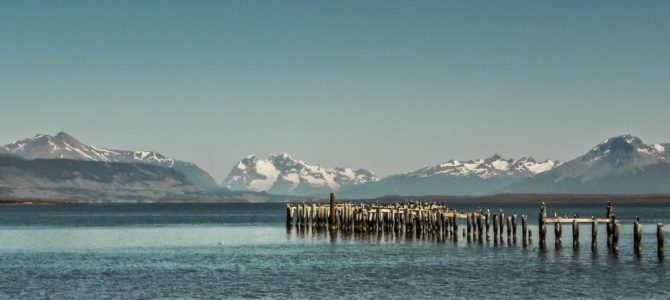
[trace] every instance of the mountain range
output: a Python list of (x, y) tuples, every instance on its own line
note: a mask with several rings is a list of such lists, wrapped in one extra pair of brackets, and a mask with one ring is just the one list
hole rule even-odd
[(375, 198), (387, 195), (406, 195), (411, 196), (434, 195), (485, 195), (492, 194), (512, 184), (550, 170), (558, 166), (560, 162), (553, 160), (549, 160), (538, 162), (532, 158), (522, 158), (517, 160), (494, 155), (490, 158), (465, 161), (451, 160), (435, 166), (427, 167), (403, 174), (389, 176), (377, 181), (349, 187), (341, 190), (341, 196), (349, 198)]
[(285, 197), (321, 197), (330, 192), (337, 192), (340, 197), (354, 199), (375, 198), (387, 195), (421, 196), (434, 195), (474, 196), (504, 193), (524, 194), (670, 194), (670, 144), (645, 144), (636, 136), (626, 135), (606, 139), (583, 155), (567, 162), (553, 160), (537, 161), (532, 158), (511, 159), (495, 155), (488, 158), (463, 161), (452, 160), (406, 173), (379, 178), (370, 170), (341, 167), (326, 167), (296, 159), (287, 153), (273, 154), (265, 160), (250, 155), (236, 163), (220, 185), (205, 171), (192, 163), (169, 158), (152, 151), (117, 150), (87, 145), (62, 132), (53, 136), (41, 134), (12, 143), (0, 147), (0, 198), (23, 199), (68, 199), (82, 202), (101, 201), (213, 201), (246, 199), (250, 201), (276, 201)]

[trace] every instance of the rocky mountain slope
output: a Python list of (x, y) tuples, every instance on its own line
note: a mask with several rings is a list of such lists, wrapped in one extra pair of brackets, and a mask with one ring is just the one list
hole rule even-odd
[(177, 197), (199, 192), (202, 190), (191, 184), (183, 174), (173, 169), (147, 164), (116, 163), (62, 159), (43, 159), (29, 160), (3, 154), (0, 158), (0, 197), (11, 199), (61, 199), (88, 202), (139, 201), (146, 201)]

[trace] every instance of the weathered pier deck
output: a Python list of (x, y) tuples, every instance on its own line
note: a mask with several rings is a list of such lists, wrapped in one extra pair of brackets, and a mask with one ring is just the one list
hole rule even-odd
[[(398, 236), (402, 235), (414, 238), (429, 238), (441, 241), (448, 240), (459, 241), (459, 235), (459, 226), (465, 223), (460, 232), (460, 236), (470, 242), (489, 242), (513, 245), (517, 243), (517, 230), (520, 222), (521, 244), (526, 247), (532, 244), (532, 232), (529, 228), (528, 216), (524, 214), (519, 216), (515, 214), (506, 216), (502, 210), (496, 213), (479, 209), (469, 212), (457, 211), (443, 204), (415, 202), (384, 204), (338, 203), (332, 193), (328, 204), (286, 204), (286, 224), (288, 228), (307, 229), (329, 231), (337, 231), (341, 233), (375, 234), (379, 235), (390, 234)], [(572, 248), (576, 251), (580, 249), (579, 241), (580, 225), (591, 226), (591, 248), (594, 252), (598, 250), (598, 233), (600, 225), (605, 226), (607, 248), (618, 255), (621, 221), (616, 218), (612, 204), (608, 201), (604, 217), (559, 216), (555, 212), (552, 217), (547, 217), (547, 207), (543, 202), (540, 207), (538, 223), (539, 249), (547, 249), (547, 234), (548, 226), (553, 226), (555, 249), (563, 248), (562, 226), (572, 226)], [(642, 226), (637, 217), (633, 224), (634, 251), (638, 256), (641, 252)], [(664, 243), (663, 224), (658, 223), (657, 228), (657, 250), (659, 259), (664, 259)]]

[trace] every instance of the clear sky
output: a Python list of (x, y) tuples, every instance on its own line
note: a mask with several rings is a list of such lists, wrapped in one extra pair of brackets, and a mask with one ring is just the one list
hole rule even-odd
[(298, 158), (328, 166), (366, 167), (381, 175), (407, 171), (448, 160), (478, 158), (498, 153), (502, 156), (571, 159), (607, 137), (631, 132), (649, 143), (670, 141), (670, 1), (265, 1), (86, 1), (0, 1), (0, 144), (41, 133), (67, 132), (88, 144), (120, 149), (153, 150), (198, 164), (220, 181), (237, 161), (252, 152), (264, 157), (273, 152), (287, 152)]

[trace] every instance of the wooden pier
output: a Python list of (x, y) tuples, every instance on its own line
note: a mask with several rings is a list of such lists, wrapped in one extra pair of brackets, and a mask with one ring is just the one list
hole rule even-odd
[[(459, 212), (441, 204), (416, 202), (384, 204), (336, 203), (335, 196), (331, 194), (330, 204), (286, 204), (286, 223), (288, 227), (305, 228), (311, 228), (315, 230), (337, 230), (343, 232), (405, 235), (415, 237), (434, 237), (440, 239), (459, 240), (459, 222), (465, 221), (466, 226), (462, 229), (461, 236), (470, 242), (475, 241), (482, 242), (491, 240), (491, 223), (493, 223), (493, 242), (498, 243), (517, 243), (517, 224), (519, 219), (517, 215), (505, 216), (501, 210), (499, 214), (492, 214), (488, 211), (477, 210), (472, 212)], [(527, 216), (521, 215), (524, 246), (530, 245), (530, 238), (531, 234), (528, 229)]]
[[(501, 209), (497, 214), (479, 209), (471, 212), (459, 212), (443, 204), (434, 203), (414, 202), (386, 204), (339, 203), (331, 192), (329, 204), (286, 204), (286, 224), (288, 228), (307, 229), (346, 233), (404, 236), (414, 238), (428, 238), (440, 241), (448, 240), (459, 241), (459, 223), (466, 223), (460, 235), (469, 242), (489, 243), (515, 245), (517, 241), (518, 220), (521, 224), (521, 243), (524, 248), (532, 244), (532, 232), (529, 228), (528, 215), (506, 215)], [(572, 226), (572, 249), (579, 252), (580, 247), (579, 240), (580, 226), (586, 225), (591, 227), (591, 251), (598, 252), (598, 233), (600, 224), (606, 227), (607, 248), (618, 255), (621, 221), (616, 218), (612, 204), (607, 202), (605, 217), (558, 216), (555, 212), (551, 218), (547, 216), (547, 206), (542, 202), (539, 212), (538, 225), (539, 246), (541, 250), (547, 249), (547, 226), (553, 226), (555, 249), (563, 248), (563, 226)], [(639, 257), (642, 247), (642, 226), (636, 216), (633, 226), (634, 251)], [(663, 224), (658, 223), (657, 228), (657, 250), (659, 259), (664, 260), (664, 243)]]

